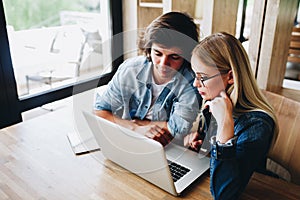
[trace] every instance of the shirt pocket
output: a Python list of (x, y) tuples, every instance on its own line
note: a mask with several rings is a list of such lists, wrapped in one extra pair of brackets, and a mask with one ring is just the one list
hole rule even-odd
[(169, 112), (169, 115), (168, 116), (174, 112), (175, 110), (175, 108), (174, 103), (175, 105), (178, 101), (178, 98), (174, 96), (173, 97), (167, 100), (165, 105), (165, 109), (168, 114)]
[(167, 121), (170, 117), (170, 116), (174, 111), (174, 104), (179, 101), (178, 100), (175, 96), (172, 96), (172, 98), (168, 98), (165, 102), (161, 111), (160, 117), (162, 117), (166, 119)]
[(132, 119), (136, 117), (136, 114), (139, 107), (141, 103), (140, 99), (138, 98), (134, 95), (132, 95), (129, 101), (129, 114)]

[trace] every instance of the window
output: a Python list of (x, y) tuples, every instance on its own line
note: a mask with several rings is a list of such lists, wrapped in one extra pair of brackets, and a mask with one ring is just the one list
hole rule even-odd
[[(8, 46), (1, 46), (1, 69), (0, 74), (1, 88), (6, 92), (1, 94), (1, 102), (5, 100), (7, 105), (13, 105), (13, 101), (17, 105), (10, 107), (17, 112), (14, 114), (16, 120), (5, 120), (8, 121), (20, 121), (20, 113), (38, 106), (72, 95), (74, 86), (76, 86), (76, 93), (78, 93), (97, 86), (106, 84), (111, 78), (117, 67), (123, 60), (123, 50), (122, 39), (119, 35), (115, 40), (112, 36), (118, 33), (122, 32), (122, 7), (121, 0), (116, 1), (102, 0), (55, 0), (51, 1), (35, 0), (3, 0), (0, 10), (5, 15), (1, 15), (1, 40), (5, 41)], [(12, 115), (10, 110), (6, 113), (2, 113), (0, 118), (10, 115)], [(2, 103), (1, 108), (6, 105)]]
[(36, 0), (4, 0), (4, 9), (6, 16), (7, 30), (13, 67), (19, 96), (29, 95), (44, 91), (70, 83), (76, 82), (79, 79), (89, 78), (97, 74), (101, 74), (105, 67), (110, 67), (103, 64), (110, 60), (110, 54), (106, 54), (103, 50), (105, 44), (108, 50), (111, 47), (104, 42), (110, 38), (111, 32), (109, 21), (109, 6), (107, 1), (57, 0), (52, 1)]

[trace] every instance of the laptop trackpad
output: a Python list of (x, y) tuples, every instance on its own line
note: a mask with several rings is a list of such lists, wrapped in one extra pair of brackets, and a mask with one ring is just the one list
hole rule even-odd
[(204, 153), (198, 153), (194, 151), (190, 150), (186, 147), (184, 147), (174, 144), (171, 143), (164, 147), (166, 155), (168, 159), (176, 160), (183, 157), (188, 156), (188, 157), (192, 157), (200, 159), (206, 156), (206, 154)]

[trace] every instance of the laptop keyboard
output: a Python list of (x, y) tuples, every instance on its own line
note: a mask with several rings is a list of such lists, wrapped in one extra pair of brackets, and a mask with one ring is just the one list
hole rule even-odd
[(172, 176), (174, 182), (178, 181), (181, 178), (185, 175), (191, 170), (179, 164), (174, 162), (168, 161), (168, 163)]

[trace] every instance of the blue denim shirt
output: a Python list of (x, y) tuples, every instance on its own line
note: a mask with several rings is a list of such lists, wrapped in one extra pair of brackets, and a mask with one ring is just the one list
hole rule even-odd
[[(101, 95), (96, 96), (95, 109), (98, 110), (107, 110), (124, 119), (130, 120), (135, 118), (144, 119), (151, 105), (152, 93), (152, 71), (153, 64), (147, 60), (147, 58), (143, 56), (140, 56), (128, 59), (121, 65), (111, 81), (109, 82), (107, 90)], [(192, 70), (185, 67), (182, 67), (169, 83), (164, 88), (153, 105), (152, 121), (167, 121), (168, 127), (172, 135), (181, 134), (187, 134), (191, 128), (199, 109), (201, 98), (196, 89), (192, 85), (193, 81)]]
[(210, 185), (211, 193), (215, 199), (230, 200), (238, 199), (248, 183), (253, 173), (265, 159), (267, 154), (273, 137), (274, 129), (274, 122), (272, 118), (264, 112), (258, 111), (252, 111), (244, 114), (234, 119), (234, 133), (237, 138), (236, 143), (232, 145), (224, 146), (216, 144), (217, 145), (212, 145), (211, 154)]

